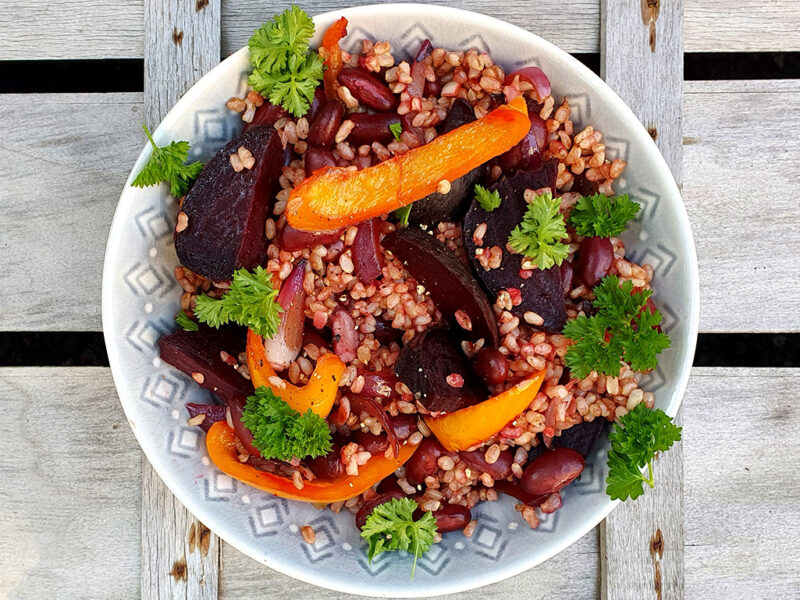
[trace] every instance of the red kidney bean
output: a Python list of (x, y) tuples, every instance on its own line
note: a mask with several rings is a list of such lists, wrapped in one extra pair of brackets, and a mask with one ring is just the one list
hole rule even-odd
[(338, 83), (347, 87), (351, 93), (361, 104), (378, 112), (389, 112), (397, 107), (398, 99), (391, 91), (389, 87), (370, 72), (358, 67), (346, 67), (337, 76)]
[(366, 502), (357, 512), (355, 518), (356, 527), (360, 530), (365, 524), (367, 519), (374, 509), (376, 507), (393, 499), (406, 497), (405, 495), (398, 487), (398, 491), (390, 491), (379, 495)]
[(314, 171), (323, 167), (336, 167), (336, 159), (330, 150), (322, 147), (310, 147), (304, 155), (305, 161), (304, 167), (306, 176), (310, 176)]
[(391, 475), (381, 481), (376, 488), (376, 492), (379, 494), (383, 494), (389, 492), (398, 491), (402, 491), (395, 476)]
[(522, 490), (518, 483), (505, 481), (496, 481), (492, 489), (499, 493), (505, 494), (513, 497), (525, 504), (531, 506), (537, 506), (547, 498), (547, 496), (534, 496)]
[(473, 360), (473, 367), (476, 373), (489, 385), (498, 385), (502, 383), (507, 379), (509, 371), (509, 367), (507, 358), (495, 348), (487, 347), (483, 347), (477, 354)]
[(543, 453), (529, 464), (523, 472), (520, 483), (523, 490), (529, 494), (538, 495), (548, 495), (557, 492), (576, 478), (583, 471), (585, 463), (583, 456), (573, 449), (561, 447)]
[(417, 416), (401, 413), (395, 416), (390, 416), (390, 420), (393, 426), (395, 432), (399, 440), (404, 440), (417, 430)]
[(391, 323), (377, 317), (376, 321), (374, 335), (375, 339), (383, 345), (387, 346), (394, 342), (399, 344), (402, 338), (402, 331), (391, 326)]
[(302, 250), (320, 244), (326, 244), (337, 241), (342, 234), (344, 230), (338, 230), (331, 232), (311, 232), (298, 230), (286, 224), (280, 232), (277, 239), (277, 245), (283, 250), (290, 252)]
[(512, 451), (508, 449), (501, 451), (498, 460), (492, 464), (487, 463), (485, 459), (485, 454), (487, 447), (468, 452), (464, 451), (459, 452), (459, 457), (471, 467), (481, 472), (488, 473), (494, 480), (502, 480), (508, 477), (512, 473), (511, 468), (513, 461), (513, 455)]
[(355, 146), (367, 144), (371, 145), (374, 141), (385, 145), (394, 138), (389, 126), (401, 122), (400, 116), (395, 113), (378, 113), (374, 114), (364, 113), (351, 113), (347, 118), (353, 122), (354, 126), (346, 140)]
[(305, 462), (317, 478), (325, 480), (332, 480), (340, 476), (344, 473), (344, 467), (340, 459), (341, 443), (334, 438), (331, 449), (326, 455), (305, 460)]
[(567, 295), (571, 291), (574, 275), (574, 268), (572, 263), (565, 259), (560, 266), (560, 272), (562, 284), (562, 290), (564, 295)]
[(598, 237), (590, 237), (584, 239), (580, 245), (578, 255), (578, 275), (583, 284), (589, 287), (594, 287), (604, 277), (609, 273), (614, 261), (614, 254), (612, 244), (608, 238)]
[(437, 76), (433, 82), (426, 80), (424, 85), (423, 94), (426, 97), (435, 96), (433, 97), (438, 97), (441, 92), (443, 86), (439, 78)]
[(358, 430), (354, 436), (354, 440), (359, 444), (363, 446), (365, 450), (369, 452), (373, 455), (383, 454), (389, 446), (388, 438), (384, 435), (375, 435), (371, 433)]
[(283, 117), (290, 116), (288, 112), (282, 107), (271, 104), (268, 100), (264, 100), (264, 104), (256, 109), (253, 119), (250, 123), (245, 123), (244, 130), (257, 125), (272, 125), (279, 119)]
[(352, 316), (345, 309), (337, 308), (333, 313), (331, 317), (330, 323), (333, 334), (333, 348), (335, 353), (344, 363), (348, 363), (356, 357), (356, 351), (358, 347), (358, 335), (355, 322)]
[(423, 439), (418, 448), (406, 464), (406, 479), (414, 485), (424, 482), (425, 477), (434, 475), (438, 468), (437, 462), (439, 457), (445, 454), (445, 450), (439, 442), (434, 437), (428, 437)]
[(318, 86), (315, 91), (313, 99), (308, 111), (304, 116), (310, 124), (314, 119), (318, 113), (319, 109), (325, 104), (327, 100), (323, 86)]
[(442, 533), (463, 529), (471, 520), (471, 511), (467, 508), (461, 505), (455, 504), (445, 504), (442, 508), (433, 512), (437, 525), (437, 532)]
[(415, 62), (419, 62), (423, 61), (426, 57), (430, 55), (433, 49), (432, 45), (429, 39), (426, 38), (421, 44), (419, 49), (415, 57)]
[(337, 100), (328, 100), (320, 109), (310, 125), (307, 141), (310, 146), (329, 147), (333, 144), (336, 134), (342, 122), (344, 112), (341, 103)]

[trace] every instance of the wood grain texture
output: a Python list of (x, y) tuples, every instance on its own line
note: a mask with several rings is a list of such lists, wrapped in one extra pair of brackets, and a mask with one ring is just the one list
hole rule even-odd
[(800, 331), (800, 279), (797, 275), (797, 255), (800, 248), (800, 213), (797, 202), (800, 191), (800, 172), (792, 165), (800, 152), (800, 139), (788, 133), (796, 129), (788, 122), (797, 116), (800, 103), (800, 80), (686, 82), (683, 102), (684, 124), (684, 197), (693, 229), (699, 261), (701, 298), (700, 311), (701, 331)]
[(0, 368), (0, 514), (0, 597), (11, 600), (39, 600), (43, 598), (124, 599), (138, 597), (139, 581), (141, 454), (120, 407), (108, 368), (41, 369), (35, 368)]
[[(158, 476), (148, 461), (143, 460), (142, 470), (141, 573), (141, 595), (144, 600), (184, 599), (199, 600), (215, 600), (218, 596), (219, 539), (181, 505)], [(192, 85), (218, 62), (220, 51), (220, 0), (204, 2), (189, 2), (185, 0), (145, 0), (144, 24), (145, 40), (145, 75), (144, 96), (145, 118), (153, 130), (167, 112)]]
[[(682, 179), (682, 112), (683, 54), (681, 37), (683, 4), (681, 0), (660, 3), (601, 0), (601, 70), (606, 81), (632, 109), (654, 139), (679, 185)], [(654, 473), (658, 485), (634, 502), (622, 503), (603, 523), (600, 529), (602, 566), (601, 571), (601, 596), (608, 600), (682, 599), (684, 587), (684, 540), (682, 483), (683, 471), (682, 445), (678, 443), (656, 461)]]
[[(38, 600), (45, 598), (131, 599), (138, 597), (141, 452), (124, 417), (107, 368), (0, 368), (0, 475), (5, 483), (0, 494), (0, 596), (12, 600)], [(800, 369), (693, 368), (682, 411), (684, 425), (686, 598), (742, 600), (795, 597), (800, 585), (800, 484), (795, 476), (795, 458), (800, 454), (800, 415), (795, 398), (800, 382)], [(597, 598), (599, 546), (593, 532), (553, 559), (509, 581), (463, 595), (465, 599)], [(318, 598), (324, 600), (351, 598), (307, 585), (269, 570), (224, 544), (219, 591), (221, 598), (243, 600)]]
[[(585, 599), (597, 597), (599, 560), (597, 530), (593, 530), (552, 560), (531, 569), (517, 576), (489, 586), (452, 595), (441, 596), (441, 600), (546, 600), (565, 598)], [(220, 591), (220, 600), (264, 600), (264, 589), (269, 589), (272, 597), (284, 600), (310, 598), (317, 600), (356, 600), (361, 597), (327, 590), (292, 579), (273, 570), (258, 564), (229, 545), (223, 543)], [(408, 584), (413, 587), (413, 581)]]
[[(3, 267), (0, 271), (0, 330), (12, 331), (71, 330), (100, 330), (100, 282), (107, 233), (120, 190), (144, 141), (139, 125), (144, 121), (142, 94), (41, 95), (33, 105), (26, 95), (0, 95), (0, 212), (0, 247), (3, 251)], [(800, 154), (800, 138), (786, 134), (800, 126), (800, 113), (790, 108), (800, 105), (800, 81), (754, 81), (686, 82), (683, 103), (684, 139), (684, 197), (694, 231), (700, 265), (701, 301), (700, 329), (704, 332), (769, 331), (800, 331), (800, 284), (795, 265), (800, 239), (800, 219), (796, 199), (800, 194), (800, 176), (792, 158)], [(754, 182), (768, 190), (768, 210), (754, 210)], [(742, 236), (743, 225), (760, 234)], [(780, 303), (774, 302), (776, 288), (780, 290)], [(44, 164), (44, 169), (31, 169), (30, 164)]]

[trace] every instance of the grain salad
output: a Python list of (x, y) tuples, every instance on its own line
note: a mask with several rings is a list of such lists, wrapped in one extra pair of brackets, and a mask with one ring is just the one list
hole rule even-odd
[[(578, 478), (598, 439), (610, 435), (608, 495), (633, 500), (653, 485), (651, 458), (680, 438), (680, 433), (639, 382), (669, 345), (652, 292), (653, 266), (629, 261), (622, 235), (640, 205), (614, 188), (627, 163), (606, 153), (602, 131), (572, 120), (569, 99), (555, 93), (544, 71), (531, 65), (508, 73), (486, 53), (470, 48), (440, 48), (427, 39), (417, 48), (395, 48), (386, 40), (361, 40), (353, 53), (344, 17), (325, 31), (319, 48), (309, 47), (315, 24), (303, 11), (294, 6), (257, 29), (250, 41), (250, 90), (225, 104), (243, 120), (243, 131), (204, 164), (187, 164), (188, 142), (157, 147), (134, 186), (168, 181), (178, 201), (174, 239), (180, 264), (173, 273), (181, 288), (178, 330), (160, 339), (161, 358), (215, 394), (220, 404), (187, 404), (189, 425), (204, 429), (209, 457), (218, 469), (266, 493), (353, 515), (371, 559), (380, 552), (403, 549), (418, 557), (450, 531), (470, 538), (478, 525), (475, 506), (510, 495), (520, 519), (532, 527), (562, 505), (562, 489)], [(315, 530), (309, 524), (298, 529), (304, 543), (315, 544)]]

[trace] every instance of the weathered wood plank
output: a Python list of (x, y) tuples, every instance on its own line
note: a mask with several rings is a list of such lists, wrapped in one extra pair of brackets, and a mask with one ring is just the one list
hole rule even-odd
[(142, 457), (119, 404), (108, 368), (53, 369), (28, 368), (0, 369), (0, 476), (3, 482), (0, 494), (0, 597), (18, 600), (38, 600), (42, 598), (123, 599), (138, 597), (139, 581), (140, 462)]
[[(640, 119), (656, 142), (678, 183), (682, 180), (682, 150), (681, 101), (683, 77), (682, 20), (683, 2), (679, 0), (661, 3), (634, 3), (627, 0), (601, 0), (601, 70), (606, 81), (622, 98)], [(635, 501), (624, 503), (606, 518), (600, 528), (602, 566), (601, 571), (601, 594), (606, 600), (683, 599), (684, 581), (683, 545), (684, 541), (682, 481), (683, 473), (682, 445), (678, 443), (656, 462), (654, 473), (659, 485)]]
[[(184, 508), (160, 479), (148, 461), (142, 460), (142, 528), (141, 595), (144, 600), (179, 599), (215, 600), (218, 596), (219, 539)], [(144, 28), (145, 36), (145, 91), (144, 96), (145, 116), (152, 129), (193, 83), (217, 64), (220, 54), (220, 0), (193, 3), (179, 0), (145, 0)]]
[[(27, 95), (0, 95), (0, 215), (0, 248), (4, 249), (0, 281), (0, 330), (100, 330), (101, 269), (106, 236), (121, 187), (144, 141), (139, 126), (144, 120), (141, 94), (49, 95), (39, 96), (33, 105)], [(700, 265), (701, 293), (701, 332), (757, 331), (800, 331), (800, 278), (796, 277), (796, 249), (800, 244), (800, 221), (795, 202), (800, 190), (800, 176), (791, 158), (800, 154), (800, 138), (785, 133), (800, 127), (800, 114), (790, 108), (800, 105), (800, 80), (686, 82), (683, 104), (684, 140), (684, 196), (694, 230)], [(754, 182), (768, 182), (768, 210), (754, 210)], [(754, 235), (742, 235), (743, 222)], [(45, 175), (30, 165), (45, 165)], [(780, 290), (780, 303), (774, 303), (776, 290)]]
[[(144, 54), (144, 34), (141, 26), (145, 0), (87, 2), (78, 0), (8, 0), (0, 4), (0, 21), (4, 34), (0, 39), (0, 60), (41, 59), (141, 58)], [(685, 3), (684, 42), (687, 52), (800, 51), (800, 16), (794, 0), (777, 0), (759, 5), (755, 11), (750, 0), (689, 0)], [(565, 2), (558, 0), (537, 0), (533, 6), (525, 0), (503, 3), (486, 0), (428, 0), (434, 4), (447, 4), (499, 17), (536, 33), (570, 52), (599, 52), (599, 0)], [(290, 2), (270, 3), (265, 0), (239, 0), (224, 3), (222, 49), (225, 56), (242, 46), (254, 29), (267, 17), (288, 6)], [(313, 15), (354, 4), (347, 0), (313, 0), (296, 2)]]
[[(140, 451), (117, 401), (109, 368), (1, 368), (0, 373), (0, 476), (8, 483), (0, 494), (0, 589), (14, 600), (38, 600), (42, 598), (138, 598), (140, 515)], [(800, 518), (800, 487), (791, 458), (800, 455), (800, 413), (793, 398), (800, 385), (800, 369), (694, 368), (682, 411), (684, 423), (686, 598), (724, 598), (732, 600), (790, 597), (800, 586)], [(590, 534), (556, 558), (508, 582), (464, 595), (468, 598), (596, 598), (598, 550), (595, 534)], [(297, 598), (343, 599), (347, 596), (314, 588), (267, 569), (224, 544), (219, 595), (230, 599)]]

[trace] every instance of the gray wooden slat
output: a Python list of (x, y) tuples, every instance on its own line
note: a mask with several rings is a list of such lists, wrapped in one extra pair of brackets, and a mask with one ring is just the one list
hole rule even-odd
[[(601, 70), (606, 81), (623, 99), (647, 128), (659, 147), (679, 185), (682, 178), (682, 113), (683, 53), (681, 36), (683, 1), (634, 3), (627, 0), (601, 0)], [(603, 598), (609, 600), (682, 599), (684, 590), (683, 455), (682, 445), (678, 443), (656, 461), (654, 473), (658, 485), (637, 500), (625, 502), (607, 517), (600, 528), (602, 566), (601, 571), (601, 590)]]
[(0, 514), (0, 597), (17, 600), (38, 600), (42, 598), (79, 598), (88, 600), (127, 599), (138, 597), (139, 582), (141, 455), (117, 399), (108, 368), (51, 369), (33, 368), (0, 368)]
[[(138, 597), (141, 453), (119, 405), (108, 368), (0, 368), (0, 475), (5, 483), (0, 494), (0, 594), (14, 600), (38, 600), (45, 598), (133, 599)], [(693, 368), (683, 407), (684, 437), (686, 598), (723, 598), (730, 600), (794, 597), (800, 586), (800, 484), (795, 476), (795, 459), (800, 453), (800, 415), (794, 398), (800, 385), (800, 369)], [(598, 582), (598, 548), (595, 534), (590, 534), (558, 556), (513, 580), (465, 594), (467, 598), (526, 600), (542, 598), (595, 598)], [(263, 567), (223, 544), (219, 596), (226, 599), (301, 598), (342, 599), (348, 596), (308, 586)]]
[[(142, 560), (140, 576), (142, 599), (155, 600), (186, 598), (193, 600), (214, 600), (218, 597), (219, 539), (184, 508), (160, 479), (147, 460), (142, 461)], [(220, 52), (220, 0), (189, 2), (182, 0), (145, 0), (144, 26), (145, 38), (145, 86), (144, 102), (146, 119), (152, 131), (167, 112), (194, 82), (218, 63)]]
[[(141, 58), (144, 53), (144, 35), (141, 25), (145, 0), (116, 1), (112, 0), (7, 0), (0, 4), (0, 22), (4, 35), (0, 37), (0, 60), (41, 59)], [(758, 5), (755, 11), (751, 0), (688, 0), (685, 4), (684, 42), (687, 52), (800, 51), (800, 17), (794, 0), (776, 0)], [(598, 52), (599, 0), (584, 0), (565, 2), (558, 0), (536, 0), (535, 4), (522, 0), (506, 3), (488, 0), (428, 0), (434, 4), (445, 4), (497, 16), (539, 34), (570, 52)], [(277, 10), (285, 8), (290, 2), (271, 3), (264, 0), (238, 0), (223, 3), (223, 54), (228, 55), (242, 45), (255, 27)], [(353, 5), (346, 0), (313, 0), (296, 3), (313, 14)]]
[[(143, 143), (140, 125), (144, 120), (142, 94), (51, 94), (38, 97), (33, 105), (28, 95), (0, 95), (0, 219), (0, 249), (4, 250), (0, 273), (0, 331), (100, 330), (100, 281), (106, 236), (121, 187)], [(795, 265), (800, 236), (796, 199), (800, 192), (800, 175), (791, 158), (800, 154), (800, 138), (785, 133), (800, 127), (800, 114), (790, 108), (800, 105), (800, 80), (686, 82), (683, 103), (684, 143), (684, 197), (692, 224), (700, 263), (701, 297), (701, 332), (770, 331), (800, 331), (800, 284)]]

